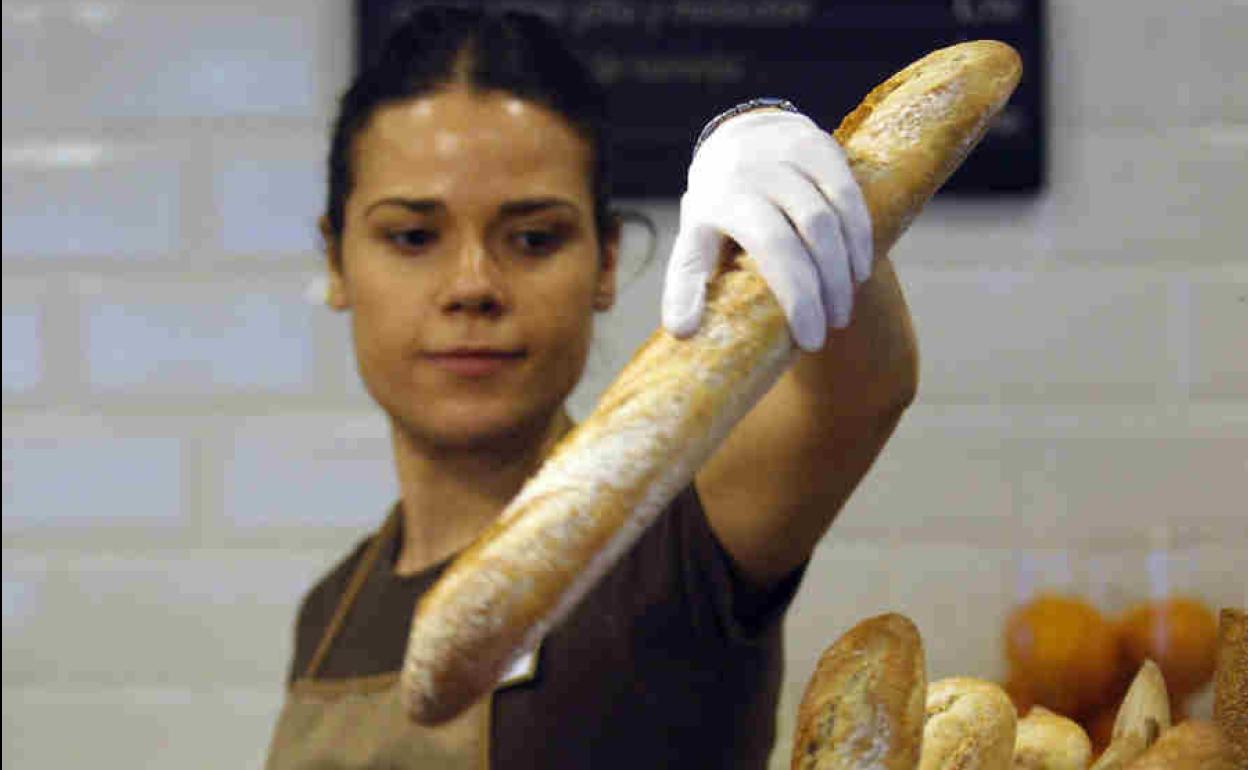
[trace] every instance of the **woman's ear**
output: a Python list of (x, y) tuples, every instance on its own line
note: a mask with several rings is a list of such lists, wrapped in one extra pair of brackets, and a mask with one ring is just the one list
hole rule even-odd
[(340, 236), (332, 229), (327, 216), (322, 215), (318, 221), (318, 226), (322, 237), (326, 259), (327, 277), (325, 300), (325, 304), (332, 309), (339, 311), (347, 310), (350, 306), (347, 296), (343, 267)]
[(618, 259), (621, 237), (621, 224), (618, 219), (614, 219), (611, 225), (602, 235), (602, 242), (600, 250), (600, 268), (595, 287), (593, 302), (593, 309), (600, 312), (608, 310), (614, 305), (617, 287)]

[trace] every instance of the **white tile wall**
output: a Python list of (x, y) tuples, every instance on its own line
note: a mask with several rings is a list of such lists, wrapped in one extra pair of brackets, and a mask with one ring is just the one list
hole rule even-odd
[[(313, 317), (313, 327), (318, 341), (316, 366), (318, 387), (322, 392), (336, 395), (358, 407), (370, 410), (374, 408), (356, 368), (349, 315), (328, 311), (321, 303)], [(306, 294), (315, 284), (320, 285), (323, 278), (319, 273), (315, 279), (308, 279), (303, 286)], [(323, 304), (323, 286), (320, 291)]]
[(194, 691), (176, 687), (58, 688), (23, 688), (4, 685), (3, 760), (6, 767), (72, 767), (105, 763), (110, 767), (175, 768), (211, 770), (222, 766), (261, 769), (270, 734), (269, 724), (280, 705), (279, 694), (271, 689), (216, 689)]
[(181, 206), (183, 161), (166, 146), (145, 147), (95, 138), (71, 137), (5, 142), (3, 168), (3, 248), (6, 262), (13, 257), (109, 257), (128, 260), (145, 259), (176, 254), (181, 246)]
[(283, 135), (249, 138), (244, 142), (233, 136), (228, 142), (218, 142), (213, 172), (214, 205), (221, 217), (219, 235), (220, 248), (228, 254), (241, 254), (270, 259), (297, 254), (306, 267), (313, 268), (320, 264), (320, 239), (317, 229), (317, 215), (325, 206), (325, 159), (327, 155), (324, 138), (318, 132), (301, 138), (288, 132)]
[[(202, 3), (18, 1), (3, 4), (4, 516), (4, 767), (19, 770), (89, 763), (111, 767), (259, 767), (276, 712), (301, 591), (382, 517), (395, 492), (386, 429), (354, 373), (348, 319), (305, 301), (305, 287), (323, 269), (314, 225), (322, 204), (327, 124), (350, 67), (351, 4), (335, 0)], [(796, 704), (819, 652), (860, 618), (892, 609), (912, 616), (924, 635), (932, 674), (1000, 675), (999, 625), (1011, 602), (1047, 586), (1082, 591), (1111, 612), (1165, 587), (1197, 593), (1211, 603), (1248, 605), (1239, 565), (1248, 561), (1248, 284), (1243, 210), (1248, 209), (1248, 5), (1231, 0), (1088, 3), (1050, 2), (1052, 188), (1036, 200), (934, 202), (893, 253), (915, 315), (923, 361), (920, 399), (815, 556), (788, 623), (788, 666), (774, 767), (785, 767)], [(664, 260), (677, 224), (671, 201), (637, 202), (660, 226), (656, 261), (624, 285), (617, 308), (599, 318), (596, 346), (571, 408), (581, 416), (656, 322)], [(625, 266), (635, 273), (646, 241), (637, 230)], [(1164, 563), (1149, 550), (1167, 542)]]
[(226, 449), (222, 464), (223, 524), (240, 538), (266, 529), (289, 537), (305, 538), (318, 529), (328, 530), (333, 538), (378, 527), (397, 495), (387, 423), (373, 413), (359, 416), (294, 414), (281, 416), (255, 416), (236, 422), (223, 444)]
[[(15, 3), (5, 11), (6, 73), (13, 57), (15, 70), (29, 77), (16, 80), (4, 96), (4, 118), (32, 124), (123, 118), (155, 118), (246, 115), (314, 116), (319, 104), (317, 47), (306, 44), (317, 37), (317, 23), (330, 20), (323, 14), (294, 12), (299, 6), (270, 9), (241, 6), (185, 4), (170, 7), (161, 3), (54, 3)], [(16, 43), (10, 55), (8, 40)]]
[(260, 688), (283, 681), (291, 648), (294, 618), (299, 597), (320, 571), (339, 557), (333, 550), (275, 550), (254, 548), (223, 551), (196, 549), (161, 549), (139, 554), (132, 551), (61, 552), (38, 563), (25, 552), (4, 551), (6, 581), (14, 582), (14, 610), (5, 625), (4, 681), (6, 686), (111, 687), (134, 686), (202, 688), (225, 686)]
[(1134, 126), (1189, 125), (1204, 122), (1243, 122), (1248, 113), (1242, 57), (1242, 35), (1248, 27), (1248, 11), (1242, 3), (1217, 0), (1198, 0), (1179, 11), (1164, 0), (1144, 0), (1140, 2), (1087, 4), (1053, 3), (1051, 15), (1052, 85), (1058, 114), (1079, 125), (1130, 125)]
[(207, 395), (227, 392), (250, 391), (298, 394), (314, 390), (314, 332), (311, 318), (316, 310), (302, 297), (302, 280), (257, 281), (242, 276), (232, 279), (97, 281), (88, 278), (79, 284), (82, 304), (82, 331), (88, 381), (93, 389), (106, 392)]
[(1056, 128), (1054, 132), (1054, 243), (1061, 259), (1089, 266), (1120, 263), (1138, 267), (1145, 264), (1181, 269), (1208, 264), (1241, 263), (1246, 251), (1244, 245), (1243, 201), (1248, 198), (1248, 179), (1241, 171), (1248, 160), (1248, 136), (1162, 125), (1148, 128)]
[(1148, 548), (1150, 527), (1162, 522), (1213, 542), (1223, 533), (1234, 535), (1242, 545), (1248, 533), (1244, 502), (1248, 489), (1248, 433), (1242, 419), (1224, 419), (1198, 429), (1189, 410), (1169, 408), (1144, 415), (1132, 408), (1089, 406), (943, 407), (919, 403), (903, 421), (891, 443), (840, 516), (832, 536), (943, 543), (961, 542), (972, 533), (975, 544), (1000, 548), (1018, 545), (1044, 547), (1108, 541)]
[(1191, 288), (1186, 346), (1190, 356), (1190, 386), (1193, 396), (1206, 399), (1243, 399), (1248, 393), (1248, 342), (1244, 330), (1248, 328), (1248, 273), (1240, 273), (1195, 282)]
[(187, 454), (191, 438), (168, 426), (88, 416), (59, 415), (47, 416), (31, 413), (5, 418), (3, 445), (3, 521), (6, 540), (28, 531), (55, 530), (68, 535), (115, 527), (167, 531), (189, 526)]
[(10, 302), (6, 300), (3, 309), (3, 389), (5, 393), (27, 391), (38, 385), (43, 376), (42, 351), (42, 328), (39, 305), (26, 302)]
[(920, 387), (924, 397), (942, 401), (1028, 402), (1151, 401), (1172, 398), (1178, 386), (1173, 351), (1166, 349), (1169, 314), (1166, 277), (1131, 271), (1076, 270), (1024, 271), (997, 269), (927, 271), (922, 269), (904, 270), (904, 283), (922, 345)]

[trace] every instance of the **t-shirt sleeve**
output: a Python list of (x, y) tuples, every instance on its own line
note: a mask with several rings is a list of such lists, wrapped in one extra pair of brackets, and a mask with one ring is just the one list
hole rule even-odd
[(715, 633), (730, 645), (757, 645), (778, 628), (799, 588), (806, 569), (805, 562), (774, 586), (762, 592), (747, 582), (729, 554), (713, 532), (695, 487), (691, 484), (673, 501), (669, 525), (673, 527), (673, 532), (690, 610), (695, 627)]

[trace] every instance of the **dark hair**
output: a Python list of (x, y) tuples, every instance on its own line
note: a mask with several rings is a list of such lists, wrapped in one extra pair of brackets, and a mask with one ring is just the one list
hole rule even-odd
[(503, 91), (546, 107), (560, 114), (588, 141), (593, 159), (591, 183), (594, 202), (594, 221), (600, 236), (612, 229), (618, 220), (608, 209), (607, 95), (595, 78), (552, 25), (536, 15), (515, 11), (493, 12), (476, 9), (426, 6), (415, 9), (395, 26), (379, 54), (366, 64), (342, 97), (333, 130), (329, 160), (327, 218), (332, 236), (342, 236), (345, 203), (352, 186), (352, 149), (356, 138), (379, 107), (415, 98), (456, 82), (478, 89)]

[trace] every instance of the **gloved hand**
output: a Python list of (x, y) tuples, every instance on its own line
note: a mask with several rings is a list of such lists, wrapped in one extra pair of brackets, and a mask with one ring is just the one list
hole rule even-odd
[(680, 224), (667, 269), (662, 302), (662, 323), (675, 337), (688, 337), (700, 327), (708, 281), (717, 266), (726, 237), (730, 238), (756, 260), (760, 273), (783, 308), (796, 344), (806, 352), (823, 346), (828, 326), (842, 328), (849, 324), (855, 287), (870, 276), (874, 252), (868, 210), (839, 143), (807, 117), (789, 111), (757, 110), (732, 117), (715, 129), (697, 150), (689, 170), (687, 188), (681, 200)]

